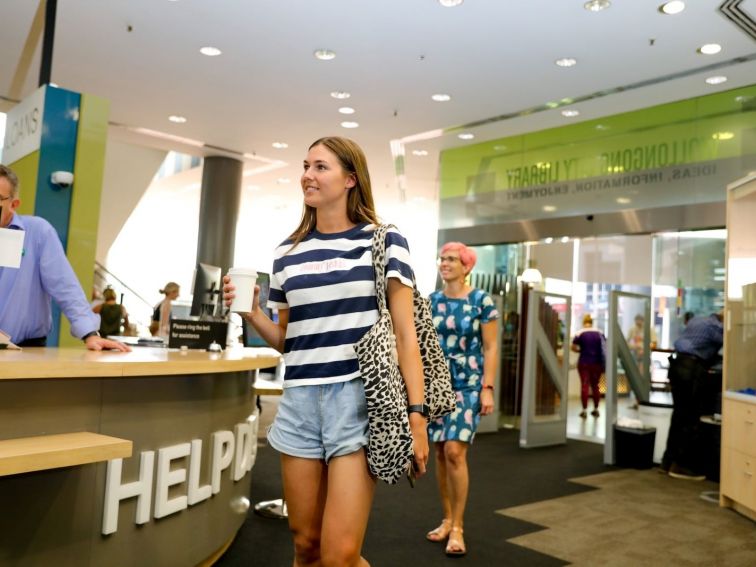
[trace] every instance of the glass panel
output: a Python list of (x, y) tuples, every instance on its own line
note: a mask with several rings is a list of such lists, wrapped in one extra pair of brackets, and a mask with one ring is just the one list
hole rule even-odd
[(707, 315), (720, 311), (724, 304), (725, 255), (726, 229), (653, 235), (654, 272), (653, 285), (654, 310), (660, 331), (658, 348), (673, 349), (674, 343), (684, 326), (688, 318), (698, 315)]
[[(539, 301), (538, 312), (538, 319), (546, 335), (552, 350), (557, 356), (561, 366), (561, 358), (565, 341), (566, 321), (567, 312), (565, 300), (547, 297)], [(562, 401), (556, 383), (562, 377), (550, 375), (542, 355), (538, 350), (536, 361), (535, 402), (535, 416), (551, 416), (559, 414)]]
[(517, 418), (520, 412), (521, 396), (522, 353), (520, 347), (521, 325), (519, 287), (517, 276), (523, 269), (524, 263), (525, 247), (521, 243), (511, 245), (491, 245), (472, 247), (476, 252), (478, 259), (470, 278), (470, 285), (487, 291), (493, 295), (497, 295), (502, 299), (501, 316), (503, 318), (500, 348), (500, 382), (499, 405), (502, 426), (515, 426)]

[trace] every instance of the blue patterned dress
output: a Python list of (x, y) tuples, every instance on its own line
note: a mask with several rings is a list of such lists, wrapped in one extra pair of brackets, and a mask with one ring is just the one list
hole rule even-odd
[(481, 324), (496, 320), (499, 314), (490, 295), (480, 289), (473, 289), (466, 298), (448, 298), (440, 291), (433, 292), (430, 296), (434, 324), (438, 333), (442, 348), (447, 358), (452, 379), (452, 385), (457, 397), (456, 409), (450, 414), (430, 423), (428, 429), (429, 441), (434, 442), (442, 442), (451, 440), (472, 443), (480, 418), (481, 405), (480, 401), (483, 373), (483, 348)]

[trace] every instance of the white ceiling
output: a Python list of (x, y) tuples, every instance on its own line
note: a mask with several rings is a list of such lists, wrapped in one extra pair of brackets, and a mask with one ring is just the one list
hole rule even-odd
[[(281, 167), (245, 178), (266, 190), (276, 190), (276, 178), (287, 177), (296, 185), (307, 146), (320, 136), (338, 134), (354, 138), (366, 150), (377, 196), (397, 197), (397, 178), (389, 142), (405, 139), (407, 198), (434, 196), (439, 150), (560, 125), (756, 83), (756, 41), (717, 11), (723, 0), (688, 0), (686, 11), (671, 17), (657, 11), (662, 0), (613, 0), (609, 9), (596, 13), (583, 10), (584, 0), (466, 0), (460, 7), (446, 8), (431, 0), (59, 0), (51, 80), (61, 87), (110, 99), (112, 134), (129, 141), (208, 155), (220, 152), (166, 141), (129, 130), (137, 127), (194, 140), (228, 151), (227, 155), (257, 155), (261, 160), (248, 159), (248, 170), (263, 166), (269, 161), (282, 161)], [(0, 0), (0, 110), (7, 109), (37, 88), (41, 47), (32, 25), (39, 3), (32, 0)], [(492, 120), (486, 126), (464, 127), (568, 98), (574, 99), (605, 92), (609, 94), (569, 106), (582, 112), (578, 118), (565, 119), (556, 108), (513, 118)], [(343, 103), (328, 96), (332, 90), (349, 90), (356, 115), (345, 117), (336, 111)], [(714, 42), (724, 46), (718, 55), (704, 56), (695, 52), (702, 44)], [(729, 0), (756, 20), (756, 0)], [(312, 52), (323, 47), (336, 52), (334, 61), (315, 60)], [(198, 52), (202, 46), (218, 46), (224, 54), (209, 59)], [(568, 70), (554, 65), (555, 59), (574, 56), (579, 63)], [(703, 81), (708, 75), (727, 75), (728, 82), (712, 87)], [(429, 98), (435, 93), (450, 93), (452, 101), (438, 104)], [(361, 127), (347, 131), (339, 125), (344, 118), (358, 121)], [(455, 137), (462, 130), (473, 132), (477, 138), (469, 143)], [(169, 123), (168, 115), (186, 116), (186, 124)], [(412, 143), (413, 137), (435, 131), (440, 135)], [(287, 141), (289, 149), (275, 150), (272, 142)], [(428, 157), (414, 157), (413, 149), (428, 149)]]

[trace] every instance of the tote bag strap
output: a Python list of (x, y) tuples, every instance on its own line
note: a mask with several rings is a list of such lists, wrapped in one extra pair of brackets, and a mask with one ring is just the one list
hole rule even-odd
[(385, 241), (387, 232), (393, 225), (382, 224), (377, 226), (374, 232), (372, 243), (372, 261), (375, 274), (376, 294), (379, 312), (382, 312), (387, 309), (385, 265), (380, 260), (385, 257), (386, 244)]
[[(397, 228), (392, 224), (381, 224), (375, 229), (372, 242), (372, 252), (373, 264), (376, 280), (376, 290), (379, 312), (387, 308), (386, 291), (387, 288), (386, 283), (385, 265), (379, 265), (378, 258), (385, 258), (386, 242), (386, 236), (390, 228)], [(412, 271), (413, 294), (421, 298), (416, 282), (414, 271)]]

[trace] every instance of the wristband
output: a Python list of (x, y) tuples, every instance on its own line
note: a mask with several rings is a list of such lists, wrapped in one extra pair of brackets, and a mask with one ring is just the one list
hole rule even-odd
[(94, 336), (100, 337), (100, 335), (98, 331), (93, 331), (84, 335), (81, 339), (82, 341), (86, 341), (89, 337)]
[(481, 387), (484, 389), (492, 390), (491, 391), (493, 394), (495, 389), (493, 385), (485, 384)]

